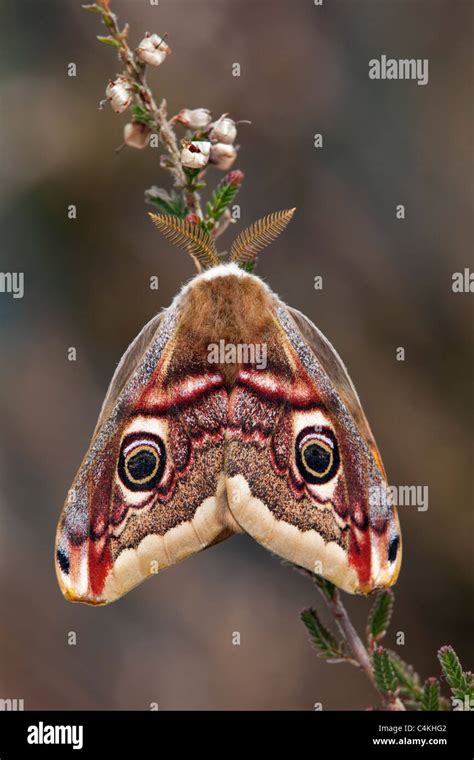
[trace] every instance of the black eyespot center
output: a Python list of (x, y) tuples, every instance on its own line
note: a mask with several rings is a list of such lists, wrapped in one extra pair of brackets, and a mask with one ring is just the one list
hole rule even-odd
[(132, 482), (141, 483), (146, 482), (153, 477), (159, 466), (159, 457), (156, 451), (151, 446), (139, 446), (128, 454), (125, 459), (125, 466), (128, 477)]
[(400, 541), (399, 535), (393, 537), (390, 542), (388, 548), (388, 561), (393, 562), (396, 558)]
[(295, 444), (295, 457), (297, 466), (301, 475), (308, 484), (323, 484), (333, 479), (339, 468), (340, 460), (338, 446), (334, 433), (329, 427), (314, 426), (305, 428), (298, 434)]
[(319, 441), (311, 440), (302, 446), (302, 459), (308, 471), (319, 477), (323, 477), (330, 470), (333, 457), (333, 453), (330, 447)]
[(166, 463), (166, 453), (163, 441), (156, 435), (149, 433), (132, 433), (125, 437), (122, 444), (117, 467), (119, 477), (126, 488), (132, 491), (150, 491), (157, 485), (162, 478)]

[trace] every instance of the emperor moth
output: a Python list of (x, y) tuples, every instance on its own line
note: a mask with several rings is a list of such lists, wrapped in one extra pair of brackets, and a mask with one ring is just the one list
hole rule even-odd
[[(200, 272), (182, 289), (170, 305), (148, 322), (123, 355), (109, 386), (88, 451), (69, 490), (56, 532), (55, 561), (60, 588), (67, 599), (96, 605), (115, 601), (149, 576), (236, 533), (245, 532), (279, 557), (319, 574), (346, 591), (363, 594), (395, 583), (401, 564), (401, 537), (397, 511), (390, 503), (384, 466), (356, 391), (344, 365), (332, 345), (306, 316), (285, 304), (259, 277), (248, 271), (258, 252), (283, 230), (295, 210), (266, 216), (239, 235), (225, 264), (220, 262), (212, 235), (190, 223), (162, 215), (150, 215), (166, 236), (186, 249), (194, 259)], [(225, 345), (265, 345), (267, 361), (261, 368), (239, 355), (234, 361), (210, 362), (210, 348), (223, 341)]]

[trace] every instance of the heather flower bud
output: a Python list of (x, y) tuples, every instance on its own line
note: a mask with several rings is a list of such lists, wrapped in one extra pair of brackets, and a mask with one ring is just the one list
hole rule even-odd
[(166, 58), (171, 52), (171, 48), (165, 43), (163, 38), (156, 34), (150, 35), (148, 32), (140, 43), (137, 49), (138, 58), (145, 63), (154, 66), (158, 66), (162, 64)]
[(200, 217), (195, 213), (190, 213), (186, 215), (185, 220), (187, 223), (194, 224), (199, 224), (200, 222)]
[(124, 142), (129, 146), (138, 149), (144, 149), (148, 144), (150, 139), (151, 131), (146, 125), (136, 122), (131, 123), (127, 123), (124, 128)]
[(237, 187), (241, 186), (243, 182), (245, 177), (244, 173), (240, 170), (233, 170), (227, 174), (224, 178), (223, 182)]
[(228, 144), (232, 144), (236, 138), (237, 132), (236, 126), (234, 120), (230, 118), (224, 113), (218, 120), (211, 125), (211, 130), (209, 134), (210, 139), (214, 142), (218, 142)]
[(200, 129), (205, 129), (209, 126), (212, 117), (208, 109), (202, 108), (195, 109), (184, 109), (176, 116), (175, 120), (190, 128), (195, 130)]
[(211, 146), (210, 142), (206, 141), (193, 141), (186, 144), (181, 153), (181, 162), (185, 167), (193, 169), (203, 168), (208, 164)]
[(106, 89), (106, 96), (115, 112), (120, 113), (126, 110), (129, 106), (132, 100), (132, 90), (130, 82), (124, 76), (117, 76), (116, 80), (110, 81)]
[(210, 159), (211, 163), (215, 165), (217, 169), (225, 170), (229, 169), (235, 161), (237, 154), (237, 152), (234, 146), (223, 143), (217, 143), (211, 146)]

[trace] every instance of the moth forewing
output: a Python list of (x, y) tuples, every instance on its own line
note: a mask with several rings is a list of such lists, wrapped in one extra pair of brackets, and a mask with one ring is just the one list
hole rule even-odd
[(232, 534), (233, 522), (228, 513), (222, 478), (227, 396), (222, 378), (216, 369), (209, 366), (204, 346), (191, 343), (180, 327), (182, 305), (178, 299), (171, 308), (151, 320), (131, 345), (120, 362), (109, 388), (90, 447), (69, 492), (58, 527), (56, 543), (56, 567), (61, 588), (68, 599), (93, 604), (102, 604), (117, 599), (146, 578)]

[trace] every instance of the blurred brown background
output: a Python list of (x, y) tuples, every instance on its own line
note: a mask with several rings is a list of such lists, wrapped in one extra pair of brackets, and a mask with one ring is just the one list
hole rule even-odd
[[(405, 558), (396, 591), (396, 612), (388, 644), (403, 630), (407, 642), (398, 651), (426, 676), (438, 673), (437, 646), (453, 643), (467, 668), (472, 666), (472, 512), (471, 405), (472, 371), (470, 298), (451, 291), (451, 274), (471, 265), (472, 225), (472, 5), (469, 1), (325, 0), (322, 9), (311, 1), (163, 0), (154, 8), (145, 0), (112, 0), (121, 21), (131, 22), (131, 39), (136, 45), (145, 31), (168, 32), (173, 54), (150, 78), (157, 97), (167, 96), (171, 115), (184, 107), (202, 106), (253, 122), (239, 128), (239, 167), (248, 177), (239, 197), (243, 220), (221, 240), (225, 248), (240, 228), (267, 212), (295, 205), (299, 211), (285, 235), (260, 259), (259, 272), (282, 298), (314, 320), (340, 351), (359, 391), (393, 484), (429, 485), (429, 509), (401, 508)], [(24, 698), (26, 708), (146, 708), (155, 701), (161, 708), (311, 709), (316, 701), (328, 709), (363, 708), (375, 700), (363, 676), (347, 666), (324, 664), (311, 650), (298, 615), (303, 607), (320, 602), (311, 584), (245, 537), (235, 537), (147, 582), (117, 603), (99, 610), (65, 603), (57, 586), (53, 564), (54, 529), (67, 490), (86, 449), (109, 378), (129, 341), (193, 273), (191, 260), (163, 241), (147, 219), (142, 191), (153, 184), (170, 186), (153, 150), (116, 152), (126, 118), (96, 108), (109, 78), (119, 70), (114, 51), (94, 40), (102, 32), (98, 17), (81, 11), (79, 0), (8, 1), (2, 4), (1, 75), (2, 271), (25, 272), (25, 298), (0, 293), (1, 398), (0, 510), (0, 697)], [(367, 61), (381, 56), (429, 58), (429, 83), (370, 81)], [(354, 621), (363, 628), (370, 600), (345, 597)], [(161, 285), (158, 293), (149, 289), (149, 276), (157, 274)], [(406, 204), (406, 220), (394, 218), (397, 203)], [(324, 134), (323, 150), (312, 147), (315, 132)], [(76, 203), (78, 220), (67, 220), (66, 208)], [(323, 292), (312, 289), (315, 275), (324, 276)], [(78, 362), (66, 361), (69, 346), (77, 347)], [(395, 361), (396, 347), (405, 346), (406, 362)], [(68, 78), (67, 63), (76, 62), (79, 76)], [(77, 646), (67, 646), (67, 632), (77, 631)], [(241, 78), (231, 77), (232, 62), (241, 63)], [(232, 631), (241, 633), (241, 646), (232, 646)]]

